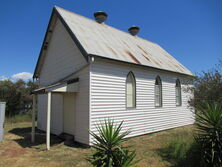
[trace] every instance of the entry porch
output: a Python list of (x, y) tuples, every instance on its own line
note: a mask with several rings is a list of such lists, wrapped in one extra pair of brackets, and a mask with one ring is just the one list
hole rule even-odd
[[(52, 126), (51, 128), (52, 123), (57, 124), (61, 124), (59, 133), (64, 133), (70, 135), (75, 136), (75, 124), (76, 102), (76, 93), (79, 92), (79, 80), (78, 78), (74, 78), (64, 82), (55, 84), (37, 89), (33, 91), (33, 102), (32, 119), (32, 123), (31, 142), (33, 143), (35, 142), (35, 138), (36, 114), (38, 109), (37, 105), (38, 101), (37, 95), (43, 95), (47, 98), (43, 98), (40, 100), (44, 100), (46, 105), (46, 123), (44, 128), (42, 128), (46, 130), (46, 144), (47, 150), (50, 150), (50, 133), (52, 133)], [(60, 97), (61, 104), (57, 104), (56, 106), (52, 106), (53, 102), (53, 100), (57, 99), (52, 97), (55, 96)], [(57, 113), (53, 112), (52, 114), (52, 109), (57, 111)], [(61, 120), (59, 121), (57, 123), (57, 120)], [(53, 117), (54, 119), (51, 118)]]

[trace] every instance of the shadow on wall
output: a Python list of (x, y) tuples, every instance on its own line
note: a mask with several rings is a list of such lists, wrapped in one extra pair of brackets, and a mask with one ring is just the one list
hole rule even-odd
[[(18, 139), (14, 139), (14, 141), (18, 143), (21, 147), (25, 148), (35, 146), (41, 146), (42, 144), (43, 148), (46, 143), (46, 133), (43, 131), (36, 128), (35, 143), (31, 143), (31, 127), (26, 127), (22, 128), (15, 128), (9, 131), (8, 133), (12, 133), (13, 134), (22, 137)], [(50, 142), (51, 146), (57, 145), (59, 144), (63, 144), (67, 146), (78, 148), (86, 148), (76, 143), (68, 143), (63, 140), (63, 139), (58, 136), (51, 134), (50, 138), (51, 138)]]

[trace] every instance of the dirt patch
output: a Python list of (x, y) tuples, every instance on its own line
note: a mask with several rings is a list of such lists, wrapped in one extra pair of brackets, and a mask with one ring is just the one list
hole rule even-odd
[(2, 156), (14, 157), (18, 157), (24, 155), (26, 152), (26, 150), (22, 148), (8, 148), (10, 149), (6, 149), (5, 151), (0, 154)]

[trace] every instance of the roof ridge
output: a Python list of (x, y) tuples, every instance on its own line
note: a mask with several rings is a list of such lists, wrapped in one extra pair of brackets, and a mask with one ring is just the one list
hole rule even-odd
[[(75, 23), (78, 25), (65, 25), (70, 28), (70, 32), (78, 34), (81, 41), (80, 45), (86, 50), (88, 54), (96, 55), (110, 59), (122, 61), (130, 63), (139, 64), (164, 70), (165, 70), (193, 76), (192, 72), (183, 65), (170, 54), (166, 51), (158, 44), (138, 36), (133, 36), (126, 32), (106, 24), (105, 23), (99, 24), (94, 20), (85, 16), (80, 15), (73, 12), (57, 6), (53, 9), (58, 13), (65, 24), (71, 23)], [(95, 29), (100, 30), (107, 29), (107, 33), (108, 32), (112, 33), (107, 35), (108, 38), (104, 38), (103, 33), (97, 37), (96, 33), (88, 32), (94, 34), (94, 42), (99, 39), (104, 41), (101, 42), (94, 46), (93, 41), (86, 41), (79, 31), (74, 27), (81, 27), (81, 23), (79, 26), (77, 21), (83, 21), (85, 25), (90, 24), (91, 28), (95, 27)], [(109, 46), (104, 45), (104, 43), (110, 44), (108, 43), (113, 41), (112, 46), (118, 49), (116, 54), (116, 49), (113, 53), (113, 48), (109, 49)], [(119, 46), (115, 46), (115, 42), (122, 41), (119, 37), (123, 38), (126, 43), (124, 41), (124, 45)], [(111, 34), (116, 33), (117, 37), (113, 38), (108, 39)], [(98, 46), (106, 47), (101, 51)], [(132, 48), (134, 44), (136, 48)], [(142, 48), (138, 46), (140, 44)]]

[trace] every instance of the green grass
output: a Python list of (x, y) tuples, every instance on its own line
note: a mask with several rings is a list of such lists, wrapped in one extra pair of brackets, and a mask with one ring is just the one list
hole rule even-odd
[[(17, 119), (14, 124), (10, 119), (9, 123), (7, 120), (5, 127), (5, 137), (4, 141), (0, 143), (0, 166), (3, 167), (8, 166), (12, 167), (17, 166), (31, 166), (35, 167), (39, 166), (52, 167), (88, 167), (91, 165), (86, 161), (86, 156), (92, 154), (92, 148), (83, 148), (76, 145), (72, 146), (72, 147), (62, 144), (60, 140), (56, 137), (52, 135), (51, 140), (52, 146), (50, 151), (46, 151), (45, 136), (41, 131), (37, 131), (38, 133), (36, 136), (36, 142), (33, 146), (30, 141), (31, 124), (30, 119), (26, 119), (28, 117), (24, 116), (22, 119), (20, 116), (15, 118), (17, 118), (24, 121), (29, 120), (29, 122), (20, 122), (19, 124)], [(181, 152), (185, 151), (189, 148), (189, 143), (192, 143), (192, 136), (193, 126), (186, 126), (156, 133), (130, 138), (123, 145), (131, 145), (132, 149), (136, 150), (137, 155), (136, 159), (142, 159), (137, 166), (140, 167), (165, 167), (176, 166), (177, 164), (176, 158), (185, 156)], [(167, 156), (163, 152), (164, 149), (170, 151), (171, 156)], [(177, 144), (178, 142), (183, 144)]]
[(189, 143), (185, 140), (180, 138), (175, 138), (177, 139), (174, 139), (168, 143), (167, 144), (165, 148), (167, 150), (165, 150), (168, 154), (168, 156), (174, 159), (178, 160), (182, 160), (186, 158), (186, 154), (189, 149), (190, 149), (191, 143)]
[[(175, 160), (176, 159), (171, 156), (167, 156), (170, 154), (180, 154), (179, 151), (175, 151), (176, 147), (175, 147), (171, 148), (173, 144), (170, 143), (177, 143), (176, 141), (182, 140), (187, 143), (192, 143), (193, 137), (192, 133), (193, 131), (193, 127), (191, 126), (184, 126), (186, 127), (177, 128), (160, 132), (132, 138), (128, 140), (126, 144), (133, 145), (133, 149), (135, 149), (137, 153), (138, 159), (140, 158), (144, 159), (140, 162), (141, 167), (143, 164), (144, 166), (155, 167), (161, 167), (176, 166), (179, 161), (175, 161)], [(187, 147), (189, 147), (189, 144), (187, 144)], [(177, 146), (177, 147), (181, 147), (182, 146)]]
[(17, 123), (26, 122), (30, 122), (32, 118), (31, 112), (29, 112), (25, 114), (20, 114), (10, 117), (6, 117), (5, 120), (6, 123)]
[(170, 161), (173, 166), (178, 166), (182, 167), (182, 166), (186, 167), (186, 160), (187, 162), (188, 153), (192, 146), (194, 142), (194, 140), (192, 137), (188, 138), (185, 135), (186, 133), (182, 134), (180, 134), (174, 138), (173, 138), (164, 145), (159, 151), (160, 155), (166, 159), (166, 160)]

